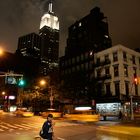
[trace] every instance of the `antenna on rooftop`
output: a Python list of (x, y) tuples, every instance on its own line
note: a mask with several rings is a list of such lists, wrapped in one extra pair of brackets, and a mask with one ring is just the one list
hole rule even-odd
[(49, 6), (48, 11), (49, 13), (53, 13), (52, 9), (53, 3), (52, 5), (52, 0), (49, 1)]

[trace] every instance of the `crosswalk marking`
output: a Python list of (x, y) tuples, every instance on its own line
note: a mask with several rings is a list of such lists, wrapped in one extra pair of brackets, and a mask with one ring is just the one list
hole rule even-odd
[(31, 128), (24, 126), (20, 124), (13, 124), (16, 126), (27, 129), (28, 130)]
[(24, 124), (24, 123), (21, 125), (26, 126), (34, 128), (40, 128), (39, 125), (35, 124)]
[[(29, 122), (15, 123), (17, 122), (11, 123), (10, 121), (10, 123), (2, 121), (0, 123), (0, 133), (4, 132), (5, 131), (13, 132), (15, 130), (25, 130), (36, 129), (40, 130), (42, 126), (42, 124), (35, 122), (29, 123)], [(66, 126), (77, 125), (77, 124), (65, 122), (56, 122), (56, 126), (55, 124), (56, 127), (62, 126)]]
[(5, 130), (1, 129), (0, 129), (1, 132)]
[(0, 125), (0, 128), (8, 129), (10, 128), (3, 125)]
[(7, 123), (2, 123), (5, 125), (12, 128), (19, 128), (15, 126)]

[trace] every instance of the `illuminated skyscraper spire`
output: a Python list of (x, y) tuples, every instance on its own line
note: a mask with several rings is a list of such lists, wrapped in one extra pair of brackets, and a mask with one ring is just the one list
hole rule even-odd
[(52, 5), (52, 0), (50, 0), (48, 10), (49, 13), (53, 13), (52, 9), (53, 3)]
[(52, 0), (50, 0), (49, 3), (48, 8), (48, 12), (46, 13), (42, 16), (40, 25), (40, 29), (44, 27), (45, 26), (49, 27), (53, 29), (59, 30), (59, 21), (57, 16), (55, 16), (53, 11), (52, 10)]

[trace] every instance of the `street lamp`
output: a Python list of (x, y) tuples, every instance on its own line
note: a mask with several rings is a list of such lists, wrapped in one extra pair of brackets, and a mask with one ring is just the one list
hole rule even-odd
[[(47, 81), (48, 85), (48, 86), (50, 89), (50, 96), (49, 101), (50, 99), (50, 107), (52, 110), (53, 102), (53, 98), (52, 87), (50, 85), (49, 79), (48, 82)], [(46, 85), (46, 81), (42, 79), (40, 82), (40, 84), (41, 86), (45, 86)]]
[[(2, 102), (3, 106), (4, 106), (4, 105), (5, 93), (6, 95), (5, 91), (2, 91), (1, 95), (2, 93)], [(4, 107), (2, 107), (2, 108), (3, 108)]]
[(46, 81), (45, 80), (41, 80), (40, 83), (41, 86), (45, 86), (46, 85)]
[(4, 90), (2, 93), (3, 96), (6, 94)]
[(3, 49), (0, 48), (0, 56), (2, 56), (4, 52), (3, 53)]

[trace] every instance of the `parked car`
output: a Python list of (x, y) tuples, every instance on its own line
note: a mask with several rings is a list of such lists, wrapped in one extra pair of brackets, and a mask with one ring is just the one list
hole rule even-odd
[(14, 113), (15, 115), (21, 117), (19, 116), (24, 117), (30, 117), (34, 116), (34, 113), (30, 111), (25, 108), (18, 108)]

